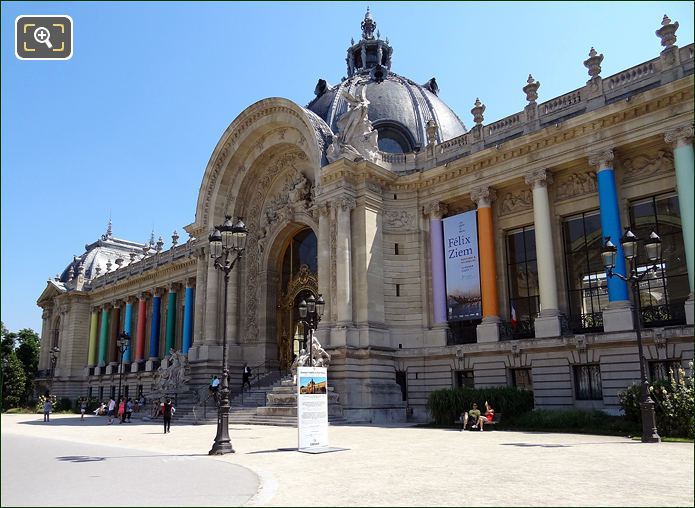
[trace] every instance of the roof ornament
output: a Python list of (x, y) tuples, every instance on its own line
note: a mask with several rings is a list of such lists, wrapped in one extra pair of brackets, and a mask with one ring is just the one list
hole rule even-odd
[(155, 244), (155, 236), (154, 229), (152, 229), (150, 238), (149, 243), (150, 246), (154, 246)]
[(137, 255), (135, 251), (131, 251), (129, 254), (130, 262), (130, 264), (134, 263), (136, 261), (136, 257)]
[(670, 19), (665, 13), (661, 23), (661, 29), (656, 30), (655, 34), (661, 39), (661, 45), (668, 49), (669, 49), (675, 45), (677, 37), (675, 33), (679, 27), (679, 22), (672, 23)]
[(157, 252), (158, 253), (162, 251), (164, 243), (162, 237), (160, 236), (156, 244), (155, 249)]
[(100, 274), (102, 269), (101, 270), (100, 264), (97, 263), (96, 267), (95, 268), (95, 277), (99, 277)]
[(106, 271), (107, 273), (110, 272), (113, 265), (113, 264), (110, 258), (107, 259), (106, 267)]
[(603, 54), (597, 54), (596, 50), (592, 46), (589, 53), (589, 58), (583, 62), (584, 66), (588, 68), (588, 73), (590, 76), (590, 81), (594, 79), (600, 75), (601, 69), (601, 64), (604, 58)]
[(68, 275), (68, 280), (73, 280), (75, 276), (74, 266), (71, 264), (69, 268)]
[(101, 236), (101, 239), (105, 241), (112, 238), (112, 222), (110, 217), (109, 219), (106, 232), (106, 233)]
[(148, 253), (149, 253), (150, 245), (149, 243), (146, 243), (142, 245), (143, 258), (147, 257)]
[(354, 96), (345, 90), (342, 95), (349, 105), (347, 111), (341, 115), (337, 122), (338, 134), (333, 136), (332, 144), (328, 146), (326, 153), (327, 158), (331, 163), (343, 157), (354, 161), (366, 159), (374, 163), (378, 157), (378, 132), (374, 129), (368, 117), (368, 108), (370, 103), (366, 96), (366, 86), (361, 86)]
[(176, 230), (175, 229), (172, 235), (172, 247), (176, 247), (177, 243), (178, 245), (179, 236)]
[(373, 19), (371, 15), (369, 7), (368, 6), (364, 19), (361, 24), (362, 32), (362, 38), (366, 40), (374, 40), (374, 32), (376, 28), (377, 24)]
[(483, 114), (486, 108), (485, 105), (480, 102), (479, 98), (476, 98), (475, 105), (474, 103), (474, 108), (471, 109), (471, 113), (473, 114), (475, 124), (478, 126), (482, 125), (484, 119)]
[(535, 102), (538, 97), (537, 91), (541, 84), (541, 83), (535, 80), (530, 73), (527, 80), (527, 85), (522, 89), (526, 95), (526, 99), (532, 106)]
[(438, 85), (436, 81), (436, 78), (433, 77), (425, 83), (422, 86), (428, 90), (435, 95), (438, 95), (439, 89)]
[(124, 259), (120, 257), (115, 260), (115, 263), (118, 267), (119, 270), (123, 265), (124, 263)]

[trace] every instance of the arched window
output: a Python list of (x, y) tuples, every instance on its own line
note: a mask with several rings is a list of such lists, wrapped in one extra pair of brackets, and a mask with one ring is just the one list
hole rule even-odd
[(378, 132), (378, 145), (380, 151), (390, 153), (405, 153), (412, 152), (414, 144), (408, 131), (398, 124), (390, 122), (378, 123), (375, 127)]

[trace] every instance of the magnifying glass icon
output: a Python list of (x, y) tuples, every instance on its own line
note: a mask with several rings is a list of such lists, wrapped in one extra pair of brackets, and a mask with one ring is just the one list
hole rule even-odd
[(50, 41), (50, 32), (47, 28), (43, 27), (38, 27), (34, 32), (34, 37), (36, 41), (41, 44), (45, 44), (49, 49), (53, 47), (52, 43)]

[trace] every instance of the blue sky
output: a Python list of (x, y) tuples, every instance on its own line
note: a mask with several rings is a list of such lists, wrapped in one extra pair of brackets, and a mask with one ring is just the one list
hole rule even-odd
[[(194, 221), (196, 199), (206, 164), (223, 131), (243, 109), (264, 97), (281, 96), (306, 106), (320, 77), (336, 85), (345, 74), (345, 52), (351, 37), (359, 39), (362, 18), (368, 4), (383, 38), (388, 37), (394, 49), (392, 70), (421, 83), (436, 76), (441, 96), (470, 128), (472, 121), (470, 111), (477, 96), (486, 105), (485, 124), (522, 110), (526, 102), (522, 89), (530, 72), (540, 82), (539, 103), (580, 87), (589, 79), (583, 63), (592, 45), (605, 56), (601, 75), (605, 77), (657, 56), (662, 48), (654, 33), (665, 13), (679, 22), (678, 45), (693, 43), (693, 2), (465, 2), (421, 3), (379, 2), (247, 3), (201, 2), (111, 3), (3, 2), (0, 34), (2, 38), (1, 317), (8, 329), (41, 328), (41, 310), (34, 304), (49, 278), (62, 271), (70, 260), (104, 232), (110, 215), (115, 236), (144, 243), (153, 228), (169, 248), (174, 228), (185, 242), (184, 226)], [(14, 20), (20, 14), (69, 14), (74, 20), (74, 57), (68, 61), (18, 61), (14, 54)]]

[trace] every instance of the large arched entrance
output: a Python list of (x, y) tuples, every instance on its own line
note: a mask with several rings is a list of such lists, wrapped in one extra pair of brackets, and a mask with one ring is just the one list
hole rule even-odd
[(299, 231), (291, 237), (284, 247), (279, 291), (280, 299), (278, 303), (279, 314), (277, 318), (278, 348), (278, 356), (281, 368), (289, 368), (292, 362), (294, 354), (298, 353), (300, 348), (305, 347), (306, 343), (305, 331), (303, 325), (299, 322), (298, 303), (310, 295), (318, 296), (317, 267), (317, 239), (312, 229), (307, 227)]

